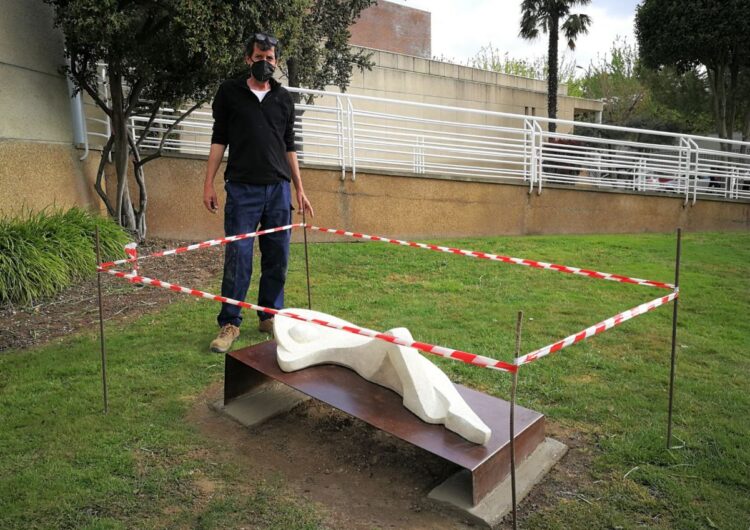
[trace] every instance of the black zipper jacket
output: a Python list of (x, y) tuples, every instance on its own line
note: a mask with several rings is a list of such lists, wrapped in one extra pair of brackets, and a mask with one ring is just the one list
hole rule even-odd
[(289, 93), (275, 79), (270, 80), (271, 89), (261, 103), (248, 86), (246, 77), (226, 80), (220, 85), (212, 105), (214, 122), (211, 143), (229, 146), (229, 151), (225, 174), (225, 180), (255, 184), (273, 184), (283, 180), (290, 181), (291, 173), (286, 153), (295, 150), (294, 115), (294, 104)]

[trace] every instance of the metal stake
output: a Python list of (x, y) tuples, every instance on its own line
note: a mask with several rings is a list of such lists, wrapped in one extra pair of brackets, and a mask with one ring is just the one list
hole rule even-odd
[[(518, 369), (513, 374), (511, 393), (510, 410), (510, 424), (509, 428), (510, 434), (510, 450), (511, 482), (512, 504), (512, 515), (513, 529), (517, 530), (517, 504), (516, 481), (515, 439), (514, 419), (515, 417), (515, 402), (518, 378)], [(514, 358), (518, 358), (520, 354), (523, 311), (518, 311), (515, 335), (515, 345)]]
[[(673, 448), (672, 443), (673, 400), (674, 398), (674, 387), (676, 363), (677, 327), (678, 315), (678, 308), (679, 296), (674, 299), (672, 329), (671, 356), (669, 391), (668, 419), (667, 436), (667, 449)], [(677, 228), (677, 242), (675, 266), (675, 289), (679, 289), (679, 279), (681, 255), (681, 228)]]
[(305, 260), (306, 272), (307, 290), (308, 302), (308, 309), (311, 309), (311, 297), (310, 274), (309, 264), (308, 249), (308, 244), (307, 233), (308, 229), (306, 221), (306, 217), (305, 208), (302, 204), (303, 227), (304, 247)]
[[(102, 297), (101, 274), (97, 269), (98, 304), (99, 310), (100, 344), (101, 354), (102, 382), (104, 410), (105, 415), (108, 413), (108, 393), (107, 386), (106, 363), (105, 337), (104, 330), (103, 306)], [(100, 241), (98, 225), (95, 229), (96, 259), (97, 268), (101, 262), (100, 251)]]

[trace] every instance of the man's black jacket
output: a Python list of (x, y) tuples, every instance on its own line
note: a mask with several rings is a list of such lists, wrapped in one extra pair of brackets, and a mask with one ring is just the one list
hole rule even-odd
[(229, 146), (229, 152), (225, 175), (226, 180), (245, 182), (255, 184), (273, 184), (282, 180), (290, 180), (291, 173), (286, 153), (295, 150), (294, 117), (294, 104), (289, 93), (275, 79), (270, 79), (271, 89), (260, 103), (255, 94), (247, 86), (247, 77), (224, 81), (219, 88), (212, 104), (214, 123), (211, 143)]

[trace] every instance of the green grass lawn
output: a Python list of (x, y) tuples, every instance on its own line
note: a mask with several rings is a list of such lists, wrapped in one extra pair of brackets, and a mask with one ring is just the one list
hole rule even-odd
[[(96, 329), (31, 351), (12, 352), (0, 357), (0, 528), (66, 528), (235, 527), (252, 520), (258, 528), (319, 528), (326, 514), (296, 497), (277, 476), (249, 482), (233, 466), (199, 456), (206, 451), (206, 440), (184, 417), (200, 391), (223, 376), (222, 358), (205, 353), (214, 329), (215, 303), (188, 299), (136, 321), (108, 326), (111, 412), (102, 415)], [(686, 447), (667, 451), (665, 441), (672, 305), (666, 306), (520, 369), (518, 403), (543, 412), (555, 426), (583, 436), (591, 446), (590, 476), (578, 488), (586, 501), (561, 497), (523, 521), (524, 528), (748, 528), (750, 524), (750, 319), (750, 234), (688, 234), (684, 235), (674, 432)], [(375, 330), (409, 327), (415, 339), (510, 361), (516, 312), (524, 310), (523, 352), (531, 351), (631, 307), (665, 294), (664, 290), (615, 283), (379, 243), (335, 243), (310, 246), (313, 307)], [(562, 236), (437, 241), (444, 244), (670, 282), (674, 279), (674, 237), (670, 235)], [(455, 381), (507, 399), (510, 391), (510, 375), (430, 356)], [(287, 306), (306, 307), (303, 248), (295, 244), (288, 285)], [(223, 485), (208, 501), (200, 493), (200, 476)], [(259, 333), (247, 331), (241, 340), (243, 346), (261, 340)]]

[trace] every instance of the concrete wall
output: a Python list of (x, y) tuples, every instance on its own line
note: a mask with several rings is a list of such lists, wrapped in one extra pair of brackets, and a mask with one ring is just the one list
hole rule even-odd
[[(307, 167), (303, 169), (303, 182), (316, 211), (315, 224), (383, 235), (420, 238), (500, 235), (669, 232), (680, 226), (689, 231), (750, 230), (750, 204), (700, 200), (693, 206), (684, 207), (682, 198), (545, 187), (541, 195), (529, 195), (527, 186), (481, 182), (461, 182), (449, 179), (408, 177), (357, 173), (357, 181), (342, 180), (340, 171)], [(148, 225), (151, 236), (198, 240), (222, 235), (222, 214), (212, 215), (202, 206), (202, 186), (205, 161), (193, 158), (171, 158), (155, 161), (149, 169), (150, 200)], [(315, 236), (315, 240), (336, 238)], [(223, 193), (219, 193), (220, 201), (224, 204)]]
[(421, 10), (382, 0), (378, 0), (376, 4), (363, 11), (359, 20), (350, 28), (351, 32), (350, 44), (357, 46), (386, 50), (391, 52), (427, 58), (431, 58), (431, 12)]
[(53, 28), (53, 13), (51, 8), (39, 1), (0, 0), (0, 91), (0, 139), (28, 140), (72, 144), (73, 140), (69, 97), (65, 78), (57, 71), (64, 63), (63, 51), (64, 47), (62, 34)]
[(97, 204), (90, 182), (85, 179), (82, 167), (78, 160), (80, 153), (74, 149), (69, 96), (66, 79), (58, 71), (64, 63), (62, 34), (53, 27), (53, 10), (39, 0), (0, 0), (0, 115), (0, 215), (13, 215), (25, 209), (39, 210), (51, 205), (65, 208), (76, 205), (87, 207)]
[[(73, 206), (79, 206), (92, 209), (99, 209), (99, 202), (93, 189), (93, 180), (87, 179), (83, 164), (79, 160), (80, 152), (71, 145), (51, 143), (0, 140), (0, 217), (11, 216), (26, 210), (38, 211), (50, 206), (66, 209)], [(94, 165), (96, 159), (92, 156), (89, 165)], [(95, 168), (88, 174), (95, 174)]]
[[(351, 45), (369, 49), (375, 65), (371, 71), (355, 72), (349, 89), (351, 93), (453, 106), (475, 108), (509, 113), (547, 116), (546, 92), (547, 82), (456, 65), (431, 59), (431, 14), (427, 12), (381, 0), (363, 12), (361, 18), (352, 28)], [(572, 120), (576, 110), (602, 112), (602, 102), (568, 97), (566, 84), (558, 86), (558, 118)]]
[[(434, 104), (524, 115), (547, 116), (546, 81), (499, 73), (380, 50), (368, 50), (375, 65), (371, 70), (362, 72), (354, 70), (348, 93)], [(561, 84), (558, 96), (558, 118), (572, 120), (576, 109), (600, 113), (604, 106), (601, 101), (567, 97), (567, 86)]]

